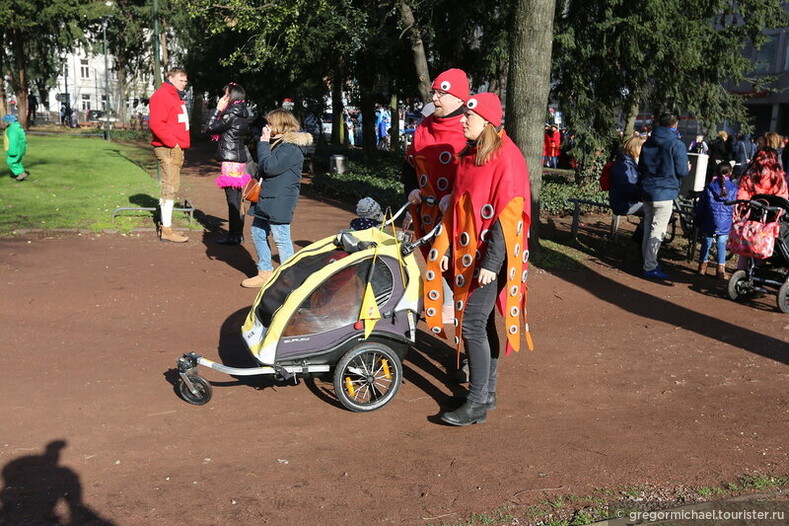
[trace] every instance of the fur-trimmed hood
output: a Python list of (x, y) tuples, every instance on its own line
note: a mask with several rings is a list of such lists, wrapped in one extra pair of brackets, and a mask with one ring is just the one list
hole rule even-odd
[(300, 147), (305, 147), (309, 146), (313, 144), (313, 138), (312, 134), (305, 132), (287, 132), (282, 135), (282, 143), (290, 143)]

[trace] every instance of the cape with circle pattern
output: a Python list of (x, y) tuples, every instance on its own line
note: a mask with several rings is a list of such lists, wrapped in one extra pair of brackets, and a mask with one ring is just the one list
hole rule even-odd
[(498, 220), (502, 228), (506, 250), (505, 266), (506, 284), (502, 286), (496, 304), (506, 323), (507, 344), (505, 354), (520, 350), (521, 338), (525, 337), (529, 350), (533, 345), (526, 321), (526, 307), (528, 248), (528, 235), (531, 217), (530, 188), (527, 165), (520, 150), (502, 129), (502, 145), (487, 164), (476, 167), (474, 151), (460, 159), (451, 202), (442, 220), (441, 227), (428, 254), (424, 282), (426, 320), (432, 332), (445, 337), (442, 322), (442, 292), (440, 264), (441, 257), (452, 247), (450, 267), (455, 303), (456, 345), (458, 349), (462, 340), (462, 323), (465, 305), (470, 294), (478, 285), (479, 264), (486, 249), (488, 229)]
[(407, 154), (406, 161), (415, 168), (418, 186), (423, 198), (434, 197), (436, 200), (427, 200), (419, 205), (411, 205), (410, 210), (414, 226), (414, 232), (417, 237), (422, 237), (433, 228), (440, 215), (438, 204), (441, 198), (452, 192), (457, 168), (457, 154), (467, 145), (460, 120), (462, 115), (445, 118), (436, 118), (434, 114), (424, 119), (416, 129), (413, 142)]

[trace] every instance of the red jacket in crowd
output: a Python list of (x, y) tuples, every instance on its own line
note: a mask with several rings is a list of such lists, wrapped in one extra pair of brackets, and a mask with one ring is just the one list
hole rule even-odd
[(178, 146), (185, 150), (190, 147), (190, 138), (188, 114), (186, 105), (181, 98), (176, 88), (168, 82), (164, 82), (161, 86), (152, 96), (150, 100), (150, 127), (153, 137), (151, 144), (156, 147), (163, 146), (170, 148)]
[(543, 156), (552, 157), (556, 157), (560, 155), (561, 135), (558, 130), (549, 129), (545, 131)]

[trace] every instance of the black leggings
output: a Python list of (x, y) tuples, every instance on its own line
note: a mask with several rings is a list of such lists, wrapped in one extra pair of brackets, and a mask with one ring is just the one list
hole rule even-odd
[(462, 322), (462, 335), (469, 362), (469, 389), (468, 400), (477, 403), (486, 403), (489, 392), (495, 392), (497, 384), (497, 367), (499, 355), (499, 339), (495, 324), (495, 304), (498, 293), (497, 279), (484, 286), (474, 290), (468, 299)]
[(239, 238), (243, 236), (244, 224), (244, 217), (241, 209), (242, 195), (242, 189), (235, 187), (225, 187), (224, 189), (228, 206), (228, 227), (229, 237)]

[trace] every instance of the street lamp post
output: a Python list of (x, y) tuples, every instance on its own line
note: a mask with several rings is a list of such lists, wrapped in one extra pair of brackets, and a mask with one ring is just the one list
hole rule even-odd
[(110, 120), (109, 122), (110, 112), (109, 74), (107, 37), (106, 33), (109, 16), (107, 16), (102, 17), (103, 25), (104, 60), (105, 70), (105, 95), (106, 99), (105, 104), (105, 137), (107, 141), (111, 141)]
[(160, 58), (160, 42), (158, 8), (158, 0), (153, 0), (152, 3), (153, 31), (153, 63), (154, 88), (157, 89), (161, 86), (162, 80)]

